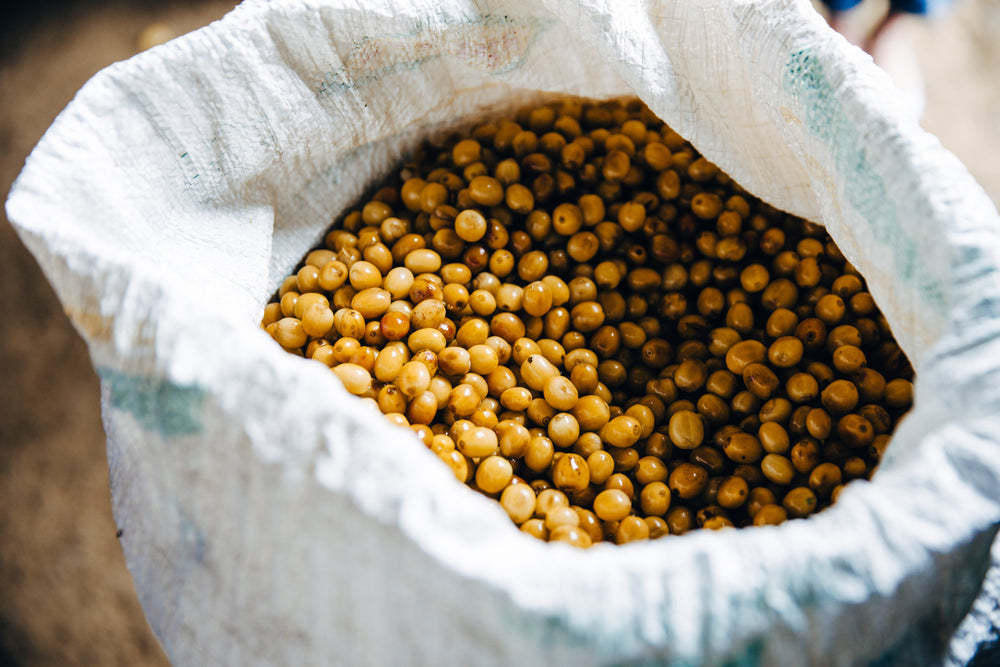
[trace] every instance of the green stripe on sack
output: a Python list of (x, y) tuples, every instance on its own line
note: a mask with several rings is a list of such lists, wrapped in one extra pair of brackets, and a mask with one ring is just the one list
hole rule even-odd
[[(756, 639), (745, 645), (734, 648), (733, 655), (719, 663), (720, 667), (759, 667), (763, 664), (764, 646), (764, 640)], [(684, 659), (654, 656), (647, 656), (612, 663), (612, 667), (696, 667), (702, 663)]]
[(931, 272), (924, 270), (924, 261), (918, 248), (903, 226), (900, 214), (881, 175), (873, 168), (869, 158), (868, 142), (856, 125), (849, 121), (820, 58), (816, 57), (812, 49), (805, 49), (791, 54), (784, 71), (783, 89), (799, 101), (802, 120), (809, 133), (820, 138), (832, 154), (836, 170), (845, 180), (844, 189), (847, 200), (868, 224), (875, 240), (891, 252), (898, 276), (905, 283), (916, 288), (928, 306), (939, 314), (945, 312), (944, 288)]
[(342, 65), (324, 75), (316, 90), (318, 97), (329, 97), (357, 88), (362, 88), (394, 74), (414, 70), (445, 56), (495, 76), (503, 75), (522, 67), (532, 46), (555, 22), (538, 18), (491, 14), (455, 16), (440, 14), (416, 23), (409, 31), (361, 36), (344, 57)]
[(104, 367), (97, 371), (107, 390), (108, 400), (111, 408), (129, 413), (147, 430), (168, 439), (197, 433), (203, 430), (202, 416), (206, 392), (198, 386), (179, 386), (163, 378), (144, 375), (133, 375)]

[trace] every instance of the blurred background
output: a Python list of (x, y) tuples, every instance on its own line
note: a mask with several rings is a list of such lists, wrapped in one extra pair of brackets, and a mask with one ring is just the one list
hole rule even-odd
[[(92, 665), (167, 666), (167, 662), (142, 613), (118, 543), (111, 508), (98, 382), (85, 346), (68, 321), (39, 268), (0, 211), (0, 300), (7, 314), (0, 330), (0, 665)], [(220, 18), (237, 3), (230, 0), (156, 2), (152, 0), (52, 0), (40, 3), (20, 3), (0, 11), (0, 199), (5, 199), (29, 152), (76, 91), (100, 68)], [(1000, 203), (1000, 45), (1000, 0), (963, 0), (947, 15), (931, 21), (913, 20), (904, 25), (905, 39), (915, 50), (924, 79), (927, 100), (922, 125), (957, 155), (996, 203)]]

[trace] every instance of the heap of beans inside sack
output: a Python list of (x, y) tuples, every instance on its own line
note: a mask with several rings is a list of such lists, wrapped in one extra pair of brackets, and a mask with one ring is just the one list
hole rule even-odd
[(261, 324), (285, 350), (330, 366), (346, 389), (411, 431), (464, 483), (499, 502), (517, 526), (537, 538), (584, 546), (605, 540), (621, 544), (708, 528), (760, 526), (808, 516), (833, 502), (845, 484), (872, 474), (895, 426), (912, 403), (912, 369), (860, 276), (821, 227), (781, 212), (749, 195), (640, 103), (634, 100), (593, 103), (573, 99), (525, 109), (510, 119), (485, 123), (421, 148), (401, 169), (340, 219), (266, 307)]

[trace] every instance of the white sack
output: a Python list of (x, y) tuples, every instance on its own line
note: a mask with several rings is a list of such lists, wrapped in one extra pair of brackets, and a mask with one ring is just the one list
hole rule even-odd
[[(909, 119), (883, 72), (826, 26), (805, 0), (569, 1), (250, 0), (218, 23), (101, 71), (80, 91), (33, 152), (7, 203), (8, 216), (53, 283), (101, 375), (114, 508), (127, 561), (148, 619), (175, 665), (440, 664), (851, 664), (884, 657), (887, 665), (940, 650), (978, 592), (1000, 516), (1000, 221), (991, 202), (956, 159)], [(423, 137), (436, 129), (500, 114), (547, 94), (635, 95), (750, 191), (784, 209), (824, 223), (849, 259), (860, 268), (918, 372), (915, 408), (896, 435), (874, 483), (852, 483), (831, 510), (778, 527), (693, 534), (629, 547), (600, 546), (584, 551), (540, 542), (518, 532), (498, 505), (463, 486), (409, 434), (366, 412), (321, 365), (285, 354), (257, 325), (266, 300), (336, 215)]]

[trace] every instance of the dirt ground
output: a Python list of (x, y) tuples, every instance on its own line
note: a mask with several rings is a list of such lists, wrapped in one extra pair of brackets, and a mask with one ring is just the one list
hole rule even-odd
[[(98, 665), (163, 666), (168, 663), (143, 616), (119, 546), (111, 510), (97, 380), (83, 342), (74, 331), (35, 262), (4, 218), (0, 224), (0, 300), (8, 313), (0, 333), (0, 665)], [(82, 84), (100, 68), (134, 54), (141, 45), (164, 35), (185, 33), (223, 15), (235, 3), (224, 0), (148, 3), (119, 1), (115, 2), (52, 2), (0, 20), (0, 197), (4, 200), (30, 149)], [(1000, 0), (966, 0), (953, 14), (933, 23), (915, 23), (907, 28), (923, 67), (928, 99), (923, 125), (957, 155), (997, 203), (1000, 198), (1000, 49)]]

